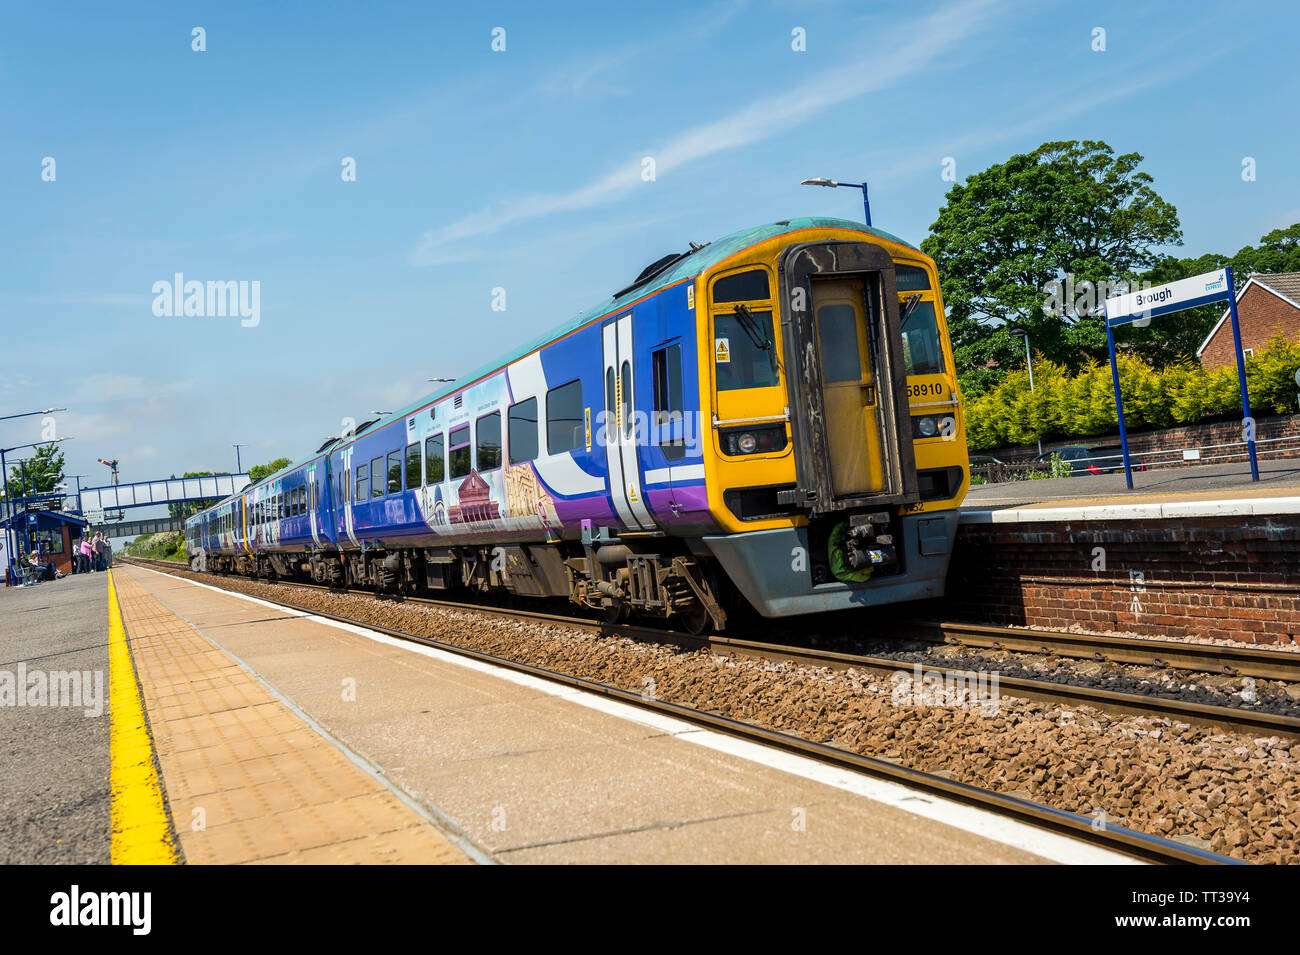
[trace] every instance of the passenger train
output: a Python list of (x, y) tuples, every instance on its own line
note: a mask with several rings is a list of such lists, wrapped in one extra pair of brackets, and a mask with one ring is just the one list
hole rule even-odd
[(196, 571), (316, 581), (392, 595), (469, 590), (567, 599), (616, 621), (632, 614), (661, 617), (694, 631), (722, 627), (746, 604), (769, 618), (941, 596), (969, 470), (959, 394), (934, 262), (916, 248), (883, 231), (839, 219), (803, 218), (763, 225), (659, 259), (610, 298), (551, 332), (390, 417), (381, 417), (329, 438), (303, 460), (247, 487), (186, 521), (186, 551)]

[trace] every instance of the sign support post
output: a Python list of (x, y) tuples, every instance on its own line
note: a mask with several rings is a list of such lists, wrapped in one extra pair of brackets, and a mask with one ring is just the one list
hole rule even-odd
[[(1240, 333), (1237, 309), (1235, 302), (1236, 296), (1229, 293), (1229, 306), (1235, 353), (1243, 411), (1243, 425), (1248, 448), (1248, 453), (1253, 481), (1258, 483), (1259, 479), (1255, 439), (1255, 424), (1250, 408), (1243, 349)], [(1233, 286), (1232, 269), (1228, 266), (1225, 270), (1227, 283), (1230, 293)]]
[(1130, 455), (1127, 439), (1121, 391), (1113, 329), (1108, 320), (1106, 326), (1110, 364), (1112, 373), (1113, 385), (1116, 401), (1120, 436), (1126, 483), (1127, 489), (1132, 490), (1133, 486)]

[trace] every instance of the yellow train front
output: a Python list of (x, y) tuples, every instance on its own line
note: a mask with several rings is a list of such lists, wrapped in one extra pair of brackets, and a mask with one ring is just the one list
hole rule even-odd
[(919, 250), (883, 232), (838, 220), (794, 220), (776, 235), (750, 244), (698, 275), (693, 296), (707, 307), (697, 310), (700, 406), (707, 414), (704, 462), (711, 514), (725, 532), (704, 535), (702, 541), (726, 577), (761, 614), (774, 617), (942, 596), (961, 501), (969, 485), (968, 455), (957, 383), (934, 262)]

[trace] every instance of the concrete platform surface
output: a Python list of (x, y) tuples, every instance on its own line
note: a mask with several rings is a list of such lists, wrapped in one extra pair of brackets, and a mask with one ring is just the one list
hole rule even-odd
[[(319, 829), (352, 825), (379, 831), (378, 805), (399, 803), (422, 822), (388, 830), (380, 846), (349, 858), (378, 862), (387, 852), (444, 857), (452, 847), (470, 860), (515, 863), (687, 862), (788, 863), (827, 862), (958, 863), (1114, 862), (1120, 857), (994, 815), (840, 771), (543, 681), (134, 566), (114, 571), (154, 732), (171, 812), (188, 860), (324, 861), (330, 852), (287, 848), (279, 827), (304, 815)], [(383, 780), (393, 798), (363, 790), (362, 780)], [(200, 809), (207, 829), (186, 831)]]
[(0, 588), (0, 770), (0, 863), (88, 864), (109, 862), (110, 805), (109, 790), (108, 613), (105, 573), (72, 576), (27, 587)]

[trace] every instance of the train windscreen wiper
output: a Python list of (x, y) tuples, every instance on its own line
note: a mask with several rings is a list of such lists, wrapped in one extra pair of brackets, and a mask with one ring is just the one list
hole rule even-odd
[(921, 295), (918, 293), (913, 293), (906, 301), (900, 319), (900, 330), (905, 327), (921, 300)]
[(733, 308), (740, 325), (755, 347), (761, 350), (771, 350), (773, 345), (772, 341), (764, 336), (757, 320), (747, 306), (742, 304), (738, 304)]

